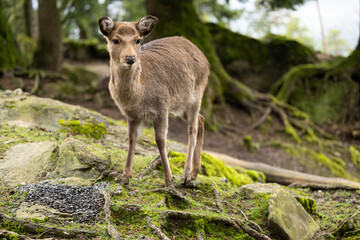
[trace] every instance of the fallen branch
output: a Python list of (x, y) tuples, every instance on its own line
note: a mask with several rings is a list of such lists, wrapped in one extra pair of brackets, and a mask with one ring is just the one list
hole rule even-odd
[(105, 202), (104, 207), (105, 220), (107, 224), (107, 231), (111, 239), (118, 240), (122, 239), (122, 237), (121, 235), (111, 223), (110, 219), (111, 213), (110, 209), (111, 205), (111, 197), (109, 192), (105, 190), (103, 190), (99, 191), (103, 194)]
[(349, 188), (360, 189), (360, 183), (344, 179), (338, 178), (331, 178), (314, 175), (280, 168), (257, 162), (249, 162), (232, 157), (225, 154), (218, 153), (209, 151), (205, 151), (210, 155), (214, 156), (222, 161), (226, 164), (233, 167), (241, 167), (258, 171), (263, 172), (266, 176), (267, 182), (274, 182), (286, 185), (293, 183), (304, 184), (320, 184), (324, 186), (342, 186), (345, 188)]
[(93, 238), (101, 234), (99, 232), (80, 229), (63, 229), (55, 227), (49, 227), (44, 225), (38, 224), (23, 220), (21, 220), (5, 215), (7, 214), (0, 213), (0, 224), (4, 223), (5, 222), (9, 222), (16, 227), (21, 227), (22, 228), (24, 232), (32, 234), (41, 234), (45, 236), (46, 237), (50, 237), (67, 238), (65, 239), (74, 238), (78, 238), (81, 236), (88, 238)]
[(152, 222), (149, 216), (146, 216), (145, 219), (147, 223), (147, 225), (153, 232), (155, 234), (162, 240), (170, 240), (170, 238), (169, 238), (162, 232), (160, 228), (153, 223)]
[(320, 190), (343, 190), (354, 191), (359, 190), (359, 187), (355, 187), (351, 186), (334, 184), (333, 185), (329, 185), (313, 183), (302, 184), (300, 183), (293, 183), (289, 185), (288, 186), (288, 187), (295, 188), (309, 188), (313, 191)]

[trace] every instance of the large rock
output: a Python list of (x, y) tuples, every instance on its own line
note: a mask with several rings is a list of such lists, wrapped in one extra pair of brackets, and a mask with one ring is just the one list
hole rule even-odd
[(31, 205), (31, 204), (27, 202), (23, 202), (18, 208), (15, 213), (15, 216), (20, 219), (31, 219), (38, 220), (42, 221), (48, 219), (54, 219), (62, 221), (67, 220), (73, 220), (73, 216), (71, 214), (60, 212), (58, 210), (45, 206), (44, 206), (37, 204)]
[(0, 160), (0, 178), (6, 183), (11, 186), (14, 186), (23, 182), (35, 182), (40, 180), (44, 178), (47, 172), (54, 168), (54, 163), (51, 157), (53, 153), (57, 146), (55, 142), (46, 141), (44, 142), (39, 142), (16, 145), (6, 152), (4, 159)]
[(269, 194), (273, 192), (275, 190), (282, 189), (284, 188), (280, 185), (275, 183), (251, 183), (253, 184), (249, 184), (241, 186), (239, 190), (239, 194), (242, 195), (243, 195), (249, 198), (253, 198), (259, 195), (260, 194)]
[(54, 172), (52, 173), (52, 177), (61, 178), (81, 179), (90, 180), (95, 180), (102, 176), (106, 176), (111, 168), (111, 163), (110, 156), (103, 150), (73, 138), (68, 138), (60, 145), (59, 152), (59, 157)]
[(22, 93), (21, 89), (17, 89), (13, 91), (7, 90), (4, 92), (0, 92), (0, 123), (6, 123), (29, 127), (38, 127), (53, 131), (58, 131), (61, 127), (58, 122), (59, 119), (71, 120), (90, 121), (98, 123), (103, 122), (107, 128), (109, 123), (105, 117), (100, 114), (81, 107), (63, 103), (59, 101), (51, 99), (32, 96), (26, 93)]
[(303, 240), (309, 239), (319, 230), (319, 226), (309, 214), (305, 210), (301, 205), (287, 190), (283, 189), (278, 189), (271, 192), (269, 203), (269, 219), (268, 217), (270, 231), (278, 238), (276, 239)]

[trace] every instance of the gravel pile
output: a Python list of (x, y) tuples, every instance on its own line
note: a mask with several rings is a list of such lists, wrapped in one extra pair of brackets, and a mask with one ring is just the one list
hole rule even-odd
[(107, 187), (107, 183), (98, 183), (91, 187), (76, 187), (65, 185), (57, 185), (46, 182), (40, 182), (42, 183), (28, 184), (20, 187), (19, 190), (21, 193), (26, 191), (27, 193), (25, 201), (34, 204), (38, 204), (56, 209), (62, 212), (72, 214), (76, 220), (74, 220), (81, 223), (86, 222), (93, 222), (96, 220), (98, 213), (102, 210), (104, 203), (103, 195), (98, 191)]

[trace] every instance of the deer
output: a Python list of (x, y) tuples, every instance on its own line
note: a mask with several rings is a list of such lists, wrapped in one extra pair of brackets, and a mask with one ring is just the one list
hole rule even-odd
[(188, 141), (186, 158), (182, 182), (185, 185), (196, 179), (201, 167), (201, 154), (204, 136), (204, 117), (199, 113), (203, 96), (207, 85), (210, 72), (209, 62), (200, 49), (184, 37), (180, 36), (161, 38), (141, 45), (141, 40), (150, 34), (158, 22), (158, 17), (148, 15), (135, 22), (114, 22), (110, 17), (104, 16), (99, 18), (98, 22), (100, 31), (106, 40), (110, 59), (110, 78), (109, 85), (110, 95), (120, 110), (127, 118), (128, 128), (129, 146), (121, 181), (124, 185), (129, 184), (129, 180), (132, 174), (133, 160), (137, 141), (144, 121), (151, 120), (155, 131), (155, 140), (160, 156), (164, 174), (165, 187), (174, 187), (173, 178), (167, 154), (166, 143), (168, 128), (168, 117), (177, 116), (183, 119), (187, 124)]

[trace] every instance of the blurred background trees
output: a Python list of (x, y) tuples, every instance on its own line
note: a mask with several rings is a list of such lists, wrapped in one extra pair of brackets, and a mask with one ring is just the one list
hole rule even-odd
[[(357, 63), (359, 45), (348, 58), (333, 58), (329, 56), (320, 56), (313, 50), (316, 43), (308, 28), (301, 25), (298, 18), (291, 16), (286, 9), (294, 10), (298, 6), (304, 4), (307, 0), (255, 0), (255, 10), (249, 13), (242, 9), (234, 9), (228, 0), (187, 0), (177, 1), (155, 0), (124, 0), (120, 1), (110, 0), (22, 0), (18, 1), (0, 0), (0, 27), (3, 46), (0, 51), (1, 69), (19, 67), (30, 69), (34, 67), (55, 72), (62, 72), (63, 60), (107, 59), (106, 45), (98, 32), (97, 20), (99, 16), (107, 15), (117, 20), (134, 21), (147, 14), (156, 15), (160, 20), (155, 30), (147, 40), (174, 35), (183, 35), (192, 41), (205, 53), (211, 65), (211, 76), (204, 103), (204, 114), (215, 128), (219, 120), (214, 111), (225, 104), (241, 107), (251, 112), (262, 112), (265, 105), (259, 108), (259, 97), (258, 92), (274, 94), (282, 100), (292, 104), (313, 115), (314, 109), (309, 109), (309, 104), (298, 99), (305, 95), (323, 95), (320, 105), (327, 104), (329, 108), (340, 109), (347, 92), (329, 94), (325, 89), (320, 90), (318, 82), (329, 87), (345, 81), (349, 82), (346, 88), (358, 89), (359, 79), (359, 69)], [(327, 33), (327, 45), (330, 54), (337, 55), (349, 51), (349, 47), (336, 28)], [(232, 24), (250, 16), (254, 16), (250, 21), (248, 32), (262, 38), (256, 39), (229, 30)], [(355, 119), (359, 119), (359, 115), (348, 108), (343, 117), (325, 116), (332, 121)], [(349, 104), (357, 109), (360, 101), (355, 99)], [(358, 100), (359, 91), (355, 89), (352, 96)], [(283, 36), (273, 35), (281, 29)], [(246, 0), (238, 0), (238, 4), (246, 4)], [(303, 64), (308, 64), (302, 67), (293, 68)], [(331, 60), (324, 64), (323, 59)]]

